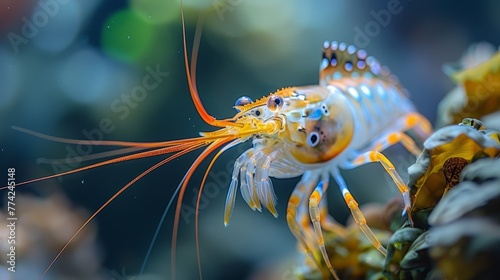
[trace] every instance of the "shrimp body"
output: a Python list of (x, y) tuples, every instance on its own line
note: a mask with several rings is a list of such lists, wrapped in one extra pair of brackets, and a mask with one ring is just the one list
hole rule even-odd
[(234, 204), (238, 183), (244, 199), (253, 210), (261, 210), (263, 205), (277, 218), (276, 199), (270, 177), (289, 178), (303, 175), (290, 198), (287, 213), (287, 219), (292, 232), (307, 251), (311, 251), (311, 241), (306, 238), (308, 229), (301, 228), (308, 213), (314, 229), (315, 239), (323, 254), (323, 258), (332, 274), (337, 278), (329, 262), (323, 242), (320, 213), (327, 213), (323, 195), (326, 191), (330, 176), (335, 179), (356, 221), (370, 241), (385, 255), (385, 250), (366, 224), (364, 218), (341, 175), (339, 170), (352, 168), (370, 162), (380, 161), (393, 179), (404, 198), (405, 210), (409, 210), (411, 204), (407, 188), (388, 159), (379, 152), (400, 141), (413, 155), (421, 152), (413, 140), (403, 132), (413, 128), (422, 139), (432, 131), (428, 121), (416, 112), (404, 89), (391, 74), (372, 57), (367, 57), (365, 52), (343, 43), (325, 42), (320, 70), (320, 85), (285, 88), (252, 103), (248, 97), (241, 97), (234, 106), (239, 112), (234, 118), (236, 123), (258, 123), (274, 122), (276, 129), (271, 133), (257, 133), (250, 136), (254, 145), (236, 160), (226, 202), (225, 225), (228, 225)]

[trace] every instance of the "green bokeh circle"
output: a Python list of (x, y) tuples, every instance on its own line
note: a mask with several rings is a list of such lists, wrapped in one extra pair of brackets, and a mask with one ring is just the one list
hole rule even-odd
[(111, 16), (103, 26), (101, 35), (102, 41), (102, 46), (105, 52), (111, 56), (128, 61), (136, 61), (143, 57), (149, 50), (153, 42), (154, 34), (154, 26), (150, 23), (140, 14), (133, 10), (128, 9), (119, 11)]

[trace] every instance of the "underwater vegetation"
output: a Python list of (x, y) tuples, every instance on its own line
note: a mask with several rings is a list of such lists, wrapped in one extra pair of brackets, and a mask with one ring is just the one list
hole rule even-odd
[[(448, 124), (468, 115), (478, 118), (485, 118), (494, 127), (500, 125), (499, 120), (495, 115), (500, 113), (498, 99), (500, 95), (500, 53), (480, 52), (485, 50), (485, 43), (472, 46), (462, 60), (463, 69), (457, 70), (452, 76), (459, 86), (440, 104), (440, 124), (445, 126), (435, 131), (424, 143), (422, 151), (415, 163), (408, 168), (410, 193), (412, 202), (411, 214), (414, 225), (409, 224), (408, 216), (401, 218), (401, 200), (396, 198), (383, 205), (372, 205), (364, 209), (369, 224), (388, 251), (387, 258), (378, 253), (358, 230), (353, 225), (325, 233), (325, 240), (332, 263), (341, 279), (497, 279), (498, 267), (500, 260), (500, 130), (490, 128), (478, 119), (468, 117), (453, 125)], [(306, 262), (295, 270), (298, 279), (324, 279), (315, 267)], [(451, 99), (462, 101), (457, 103), (450, 103)]]
[(500, 129), (500, 90), (500, 54), (493, 45), (484, 42), (471, 45), (459, 62), (445, 64), (443, 68), (446, 74), (453, 80), (457, 87), (450, 92), (440, 103), (438, 110), (437, 126), (440, 127), (446, 125), (459, 123), (463, 118), (477, 118), (482, 120), (487, 127)]
[(498, 199), (500, 199), (500, 175), (498, 171), (500, 166), (500, 131), (490, 130), (464, 124), (444, 127), (435, 132), (424, 144), (424, 150), (415, 163), (409, 169), (411, 191), (413, 204), (412, 213), (415, 223), (414, 227), (405, 226), (395, 231), (389, 243), (388, 252), (384, 272), (392, 279), (484, 279), (495, 276), (494, 272), (500, 251), (500, 247), (496, 246), (500, 240), (498, 228)]

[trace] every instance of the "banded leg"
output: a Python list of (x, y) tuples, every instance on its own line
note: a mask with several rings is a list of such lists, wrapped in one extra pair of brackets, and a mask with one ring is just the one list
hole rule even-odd
[(433, 130), (432, 126), (428, 120), (422, 115), (418, 113), (415, 112), (404, 115), (402, 118), (403, 124), (399, 131), (405, 131), (413, 129), (420, 139), (423, 141), (429, 137)]
[(309, 212), (311, 220), (314, 230), (314, 236), (321, 253), (323, 257), (323, 259), (332, 275), (337, 279), (337, 276), (332, 266), (324, 243), (324, 239), (320, 222), (320, 211), (319, 204), (322, 199), (328, 188), (329, 178), (329, 174), (323, 174), (321, 180), (316, 187), (310, 196), (309, 201)]
[(404, 210), (408, 215), (412, 227), (414, 223), (410, 214), (411, 206), (411, 201), (408, 188), (396, 170), (393, 164), (381, 153), (377, 151), (370, 151), (360, 155), (356, 158), (348, 165), (345, 166), (349, 168), (354, 168), (368, 163), (375, 162), (380, 162), (387, 173), (389, 174), (396, 185), (403, 198)]
[(395, 144), (400, 143), (404, 146), (404, 148), (417, 157), (421, 153), (421, 149), (416, 144), (414, 140), (406, 134), (403, 131), (414, 130), (422, 142), (432, 133), (432, 127), (427, 119), (423, 116), (417, 113), (409, 113), (401, 118), (393, 127), (393, 132), (388, 133), (372, 142), (365, 151), (382, 151)]
[(363, 214), (359, 208), (357, 203), (354, 198), (351, 194), (347, 187), (347, 185), (341, 175), (338, 169), (336, 169), (331, 172), (331, 174), (337, 183), (340, 190), (347, 205), (350, 210), (353, 217), (360, 229), (377, 250), (381, 252), (385, 256), (387, 256), (387, 250), (383, 247), (381, 243), (376, 236), (369, 227)]
[[(414, 155), (419, 156), (421, 152), (420, 148), (418, 147), (413, 139), (404, 133), (400, 132), (393, 132), (375, 141), (368, 147), (369, 153), (375, 151), (380, 152), (397, 143), (401, 143), (405, 149)], [(391, 162), (382, 154), (379, 154), (386, 160), (374, 160), (381, 162), (384, 168), (391, 176), (403, 197), (404, 203), (404, 213), (408, 213), (408, 217), (411, 224), (413, 227), (413, 220), (410, 214), (411, 202), (408, 189), (394, 168)], [(422, 133), (430, 133), (431, 127), (427, 120), (419, 114), (415, 113), (411, 113), (404, 117), (405, 127), (402, 129), (409, 129), (419, 127)], [(353, 168), (372, 161), (363, 162), (360, 158), (365, 157), (362, 155), (353, 161), (354, 164), (348, 164), (343, 167), (349, 168)]]
[(320, 222), (322, 229), (332, 232), (342, 237), (346, 237), (348, 233), (345, 227), (338, 222), (329, 214), (328, 207), (327, 199), (322, 199), (320, 202), (319, 208), (320, 214)]
[[(296, 238), (301, 246), (306, 252), (312, 261), (314, 261), (325, 279), (330, 278), (329, 272), (323, 271), (321, 263), (319, 263), (314, 256), (311, 246), (307, 243), (307, 239), (303, 234), (308, 232), (307, 228), (310, 227), (309, 220), (303, 218), (307, 218), (306, 211), (300, 206), (304, 205), (305, 200), (305, 196), (311, 192), (317, 181), (317, 175), (307, 171), (294, 189), (288, 203), (287, 212), (287, 222), (292, 233)], [(332, 274), (336, 280), (339, 279), (334, 271)]]

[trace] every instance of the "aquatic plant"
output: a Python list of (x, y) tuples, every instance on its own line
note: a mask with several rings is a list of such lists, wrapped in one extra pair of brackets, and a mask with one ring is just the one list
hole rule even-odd
[(487, 43), (479, 43), (471, 46), (458, 63), (449, 63), (444, 66), (444, 72), (458, 85), (439, 103), (437, 126), (441, 126), (459, 123), (464, 118), (474, 118), (481, 119), (490, 127), (499, 128), (500, 124), (498, 114), (492, 114), (500, 110), (500, 52), (495, 52), (495, 47)]
[[(483, 251), (482, 242), (489, 240), (486, 234), (485, 241), (479, 232), (470, 232), (470, 226), (485, 222), (480, 216), (469, 220), (473, 213), (483, 213), (487, 216), (494, 216), (498, 219), (498, 212), (493, 211), (489, 212), (480, 211), (494, 196), (500, 194), (500, 181), (491, 184), (491, 190), (484, 193), (484, 189), (480, 186), (484, 180), (476, 180), (473, 173), (490, 179), (494, 177), (500, 178), (498, 172), (500, 149), (500, 131), (484, 129), (478, 120), (466, 119), (459, 125), (449, 126), (436, 131), (424, 144), (424, 149), (414, 165), (409, 168), (410, 180), (409, 184), (413, 202), (411, 214), (415, 223), (414, 227), (406, 225), (396, 231), (391, 238), (385, 266), (385, 275), (391, 279), (423, 279), (437, 276), (450, 277), (460, 275), (460, 279), (469, 279), (482, 273), (482, 268), (471, 263), (465, 266), (463, 261), (468, 260), (475, 254), (498, 254), (492, 246), (490, 251)], [(485, 170), (479, 169), (485, 167), (484, 159), (495, 162)], [(467, 275), (449, 267), (460, 267), (469, 271)], [(472, 194), (474, 187), (477, 192)]]

